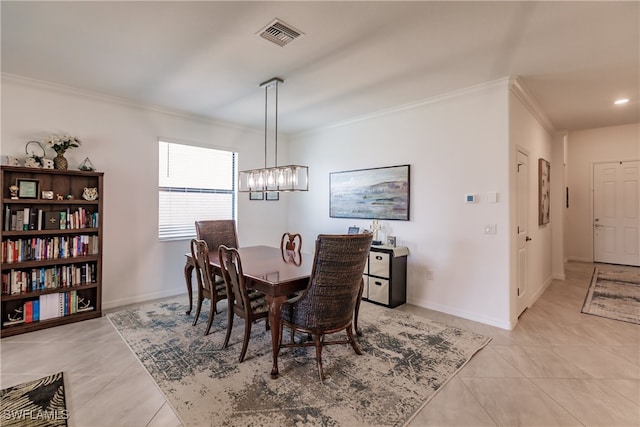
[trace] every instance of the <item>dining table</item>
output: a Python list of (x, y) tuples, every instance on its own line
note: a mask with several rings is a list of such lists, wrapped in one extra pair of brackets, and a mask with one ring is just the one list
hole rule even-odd
[[(312, 272), (314, 255), (309, 253), (299, 252), (294, 253), (275, 247), (261, 245), (237, 248), (242, 263), (243, 273), (248, 286), (264, 294), (267, 302), (272, 344), (272, 357), (273, 363), (270, 377), (274, 379), (279, 376), (278, 363), (278, 356), (281, 338), (280, 334), (281, 322), (280, 309), (283, 303), (294, 293), (306, 288)], [(192, 298), (192, 272), (195, 266), (190, 252), (185, 255), (187, 259), (185, 266), (185, 278), (189, 296), (190, 309), (187, 314), (191, 312)], [(215, 271), (220, 271), (220, 263), (217, 250), (212, 250), (209, 255), (210, 263)], [(357, 335), (361, 335), (357, 321), (363, 286), (361, 287), (354, 314), (354, 325)]]

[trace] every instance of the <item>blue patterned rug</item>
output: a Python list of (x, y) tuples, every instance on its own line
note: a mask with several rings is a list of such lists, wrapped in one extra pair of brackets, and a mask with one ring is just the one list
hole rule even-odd
[(594, 268), (590, 286), (581, 311), (583, 313), (636, 324), (640, 324), (640, 268), (621, 266), (602, 266)]
[[(244, 322), (236, 317), (229, 348), (221, 350), (226, 328), (226, 302), (219, 303), (220, 314), (215, 317), (210, 334), (205, 337), (206, 315), (202, 315), (196, 327), (191, 326), (193, 316), (185, 316), (187, 297), (184, 296), (109, 314), (109, 319), (153, 378), (186, 426), (403, 426), (469, 361), (472, 356), (489, 342), (490, 338), (394, 310), (363, 302), (359, 322), (364, 334), (357, 338), (364, 355), (357, 356), (349, 345), (324, 347), (323, 363), (327, 381), (319, 382), (313, 347), (280, 350), (279, 360), (280, 377), (275, 380), (270, 379), (271, 361), (271, 339), (262, 322), (253, 326), (245, 362), (237, 362), (242, 343)], [(203, 306), (203, 312), (208, 314), (208, 307)]]

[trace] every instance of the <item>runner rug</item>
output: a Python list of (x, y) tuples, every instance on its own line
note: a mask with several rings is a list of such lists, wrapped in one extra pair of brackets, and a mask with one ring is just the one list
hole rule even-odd
[(0, 419), (0, 425), (5, 426), (37, 427), (52, 426), (66, 426), (69, 416), (66, 406), (63, 373), (59, 373), (4, 389), (0, 391), (0, 408), (1, 412)]
[(595, 267), (593, 273), (591, 283), (581, 311), (583, 313), (636, 324), (640, 324), (640, 268), (628, 267)]
[[(186, 295), (171, 301), (157, 302), (110, 314), (108, 318), (149, 373), (186, 426), (214, 425), (219, 426), (404, 426), (491, 338), (393, 310), (363, 302), (359, 322), (364, 334), (357, 339), (364, 354), (358, 357), (349, 345), (326, 346), (323, 350), (323, 365), (327, 380), (319, 382), (314, 347), (281, 349), (279, 359), (280, 378), (273, 380), (269, 377), (272, 363), (270, 334), (261, 322), (253, 326), (246, 357), (243, 363), (238, 363), (244, 329), (244, 321), (236, 317), (229, 348), (221, 350), (226, 328), (226, 300), (217, 304), (221, 314), (216, 315), (209, 336), (204, 336), (207, 316), (203, 315), (197, 325), (192, 327), (193, 316), (186, 316)], [(203, 312), (208, 314), (208, 306), (203, 306)]]

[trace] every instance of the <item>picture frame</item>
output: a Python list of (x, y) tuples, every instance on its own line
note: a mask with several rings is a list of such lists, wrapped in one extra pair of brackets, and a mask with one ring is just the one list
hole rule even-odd
[(387, 246), (396, 247), (396, 237), (394, 236), (387, 236)]
[(410, 164), (394, 166), (355, 170), (330, 173), (330, 218), (350, 218), (409, 221), (410, 203)]
[(539, 158), (538, 165), (538, 199), (539, 203), (538, 222), (539, 225), (545, 225), (549, 223), (550, 219), (550, 163), (546, 160), (542, 158)]
[(353, 227), (348, 227), (348, 233), (346, 234), (359, 234), (360, 232), (360, 228), (356, 226), (351, 226)]
[(31, 179), (17, 179), (16, 184), (18, 188), (18, 198), (25, 199), (37, 199), (39, 192), (39, 180)]
[(258, 200), (264, 200), (264, 192), (258, 191), (254, 192), (250, 192), (249, 195), (249, 200), (253, 201)]
[(279, 199), (279, 192), (266, 192), (265, 195), (265, 200), (270, 201), (278, 201)]

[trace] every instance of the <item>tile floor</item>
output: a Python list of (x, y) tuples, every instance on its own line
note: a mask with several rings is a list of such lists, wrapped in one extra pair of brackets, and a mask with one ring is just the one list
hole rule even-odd
[[(640, 427), (640, 326), (581, 314), (580, 310), (590, 281), (593, 263), (567, 263), (565, 281), (554, 280), (539, 300), (523, 314), (516, 329), (508, 331), (407, 304), (399, 309), (493, 337), (490, 344), (478, 353), (417, 415), (409, 425), (413, 427), (442, 426), (575, 426)], [(64, 370), (70, 426), (181, 426), (180, 422), (156, 386), (105, 317), (2, 339), (0, 343), (1, 368), (0, 387), (4, 388), (59, 371)], [(92, 339), (83, 338), (88, 330)]]

